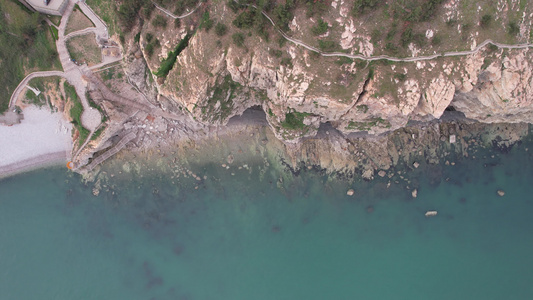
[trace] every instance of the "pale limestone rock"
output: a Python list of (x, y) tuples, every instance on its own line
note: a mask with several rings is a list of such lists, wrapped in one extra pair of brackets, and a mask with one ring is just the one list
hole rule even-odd
[(348, 197), (349, 196), (353, 196), (355, 192), (353, 189), (349, 189), (347, 192)]
[(428, 86), (423, 93), (416, 111), (420, 115), (430, 115), (436, 118), (440, 118), (444, 111), (449, 105), (453, 98), (455, 90), (454, 84), (447, 78), (441, 74), (438, 78), (435, 78), (431, 80)]
[(418, 189), (413, 189), (411, 193), (411, 194), (413, 198), (417, 198), (418, 191), (416, 190)]
[(527, 50), (514, 50), (501, 61), (495, 61), (478, 75), (479, 82), (472, 91), (457, 93), (452, 103), (455, 108), (464, 113), (467, 117), (485, 122), (530, 122), (533, 118), (533, 79), (531, 62), (533, 58), (532, 51)]
[(505, 194), (506, 193), (502, 190), (498, 190), (497, 193), (500, 197), (503, 197)]

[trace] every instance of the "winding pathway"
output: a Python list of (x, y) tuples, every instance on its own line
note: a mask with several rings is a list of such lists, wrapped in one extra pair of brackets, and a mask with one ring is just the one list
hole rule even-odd
[(65, 73), (61, 71), (38, 71), (40, 72), (35, 72), (31, 73), (24, 78), (19, 84), (16, 88), (11, 96), (10, 100), (9, 105), (10, 108), (14, 106), (15, 104), (16, 98), (17, 100), (20, 95), (20, 94), (31, 80), (34, 78), (43, 77), (47, 77), (56, 76), (65, 77)]
[[(494, 45), (502, 49), (517, 49), (532, 48), (533, 44), (528, 43), (511, 45), (495, 42), (489, 39), (484, 41), (472, 50), (464, 51), (455, 51), (425, 56), (411, 57), (399, 58), (385, 55), (373, 56), (355, 55), (338, 52), (324, 52), (317, 48), (309, 45), (299, 40), (290, 37), (278, 27), (272, 19), (263, 11), (261, 12), (281, 35), (288, 41), (317, 53), (325, 57), (344, 57), (354, 59), (358, 59), (366, 61), (386, 60), (396, 62), (415, 62), (419, 61), (432, 60), (439, 57), (464, 56), (476, 53), (489, 44)], [(236, 0), (232, 0), (240, 5), (250, 6), (258, 9), (257, 5), (249, 4), (241, 4)]]
[(190, 15), (196, 11), (201, 5), (202, 2), (199, 2), (198, 4), (193, 10), (186, 14), (179, 16), (177, 16), (172, 13), (166, 9), (162, 7), (153, 1), (152, 2), (156, 8), (157, 8), (170, 17), (174, 19), (181, 19), (186, 17)]

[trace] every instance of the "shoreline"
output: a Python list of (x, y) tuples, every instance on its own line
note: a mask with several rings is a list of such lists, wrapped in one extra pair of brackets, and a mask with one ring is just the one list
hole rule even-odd
[(62, 151), (59, 152), (49, 153), (30, 158), (10, 164), (2, 166), (0, 166), (0, 180), (3, 179), (27, 172), (49, 167), (56, 166), (65, 165), (68, 160), (68, 152)]
[(46, 108), (41, 108), (33, 106), (29, 106), (23, 109), (24, 119), (21, 123), (11, 126), (0, 126), (0, 141), (2, 141), (2, 146), (0, 149), (0, 179), (23, 172), (53, 165), (62, 164), (69, 160), (72, 147), (72, 139), (71, 134), (72, 126), (61, 113), (53, 112)]

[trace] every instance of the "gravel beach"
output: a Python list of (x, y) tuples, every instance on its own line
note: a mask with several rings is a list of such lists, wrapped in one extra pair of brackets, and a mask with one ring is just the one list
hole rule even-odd
[(29, 106), (23, 110), (24, 118), (21, 123), (11, 126), (0, 126), (0, 177), (4, 177), (16, 173), (68, 160), (72, 146), (71, 135), (72, 125), (59, 113), (53, 113), (47, 108), (41, 108)]

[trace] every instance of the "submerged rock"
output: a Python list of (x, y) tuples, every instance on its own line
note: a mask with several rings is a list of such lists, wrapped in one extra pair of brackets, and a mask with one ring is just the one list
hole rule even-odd
[(348, 197), (349, 196), (353, 196), (355, 192), (353, 189), (349, 189), (347, 192)]
[(506, 193), (502, 190), (498, 190), (497, 193), (500, 197), (503, 197), (505, 194)]

